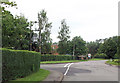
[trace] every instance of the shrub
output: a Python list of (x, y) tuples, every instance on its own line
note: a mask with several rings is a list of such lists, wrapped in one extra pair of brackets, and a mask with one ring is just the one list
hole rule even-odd
[(95, 58), (106, 58), (108, 56), (106, 54), (102, 53), (99, 54), (98, 52), (95, 56)]
[(117, 53), (116, 53), (114, 57), (114, 59), (119, 59), (120, 58)]
[(68, 60), (72, 60), (74, 58), (70, 55), (50, 55), (46, 54), (48, 55), (42, 55), (41, 57), (41, 61), (59, 61)]
[(37, 72), (40, 68), (40, 54), (36, 52), (23, 50), (13, 50), (2, 48), (2, 79), (4, 83), (4, 81), (13, 80), (20, 77), (24, 77), (34, 72)]

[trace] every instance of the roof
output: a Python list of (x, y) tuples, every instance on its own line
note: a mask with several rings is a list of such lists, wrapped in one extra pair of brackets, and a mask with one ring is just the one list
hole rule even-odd
[(87, 57), (84, 55), (80, 55), (77, 57)]

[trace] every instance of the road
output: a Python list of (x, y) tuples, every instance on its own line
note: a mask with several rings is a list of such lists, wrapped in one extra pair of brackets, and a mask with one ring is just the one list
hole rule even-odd
[(89, 61), (81, 62), (73, 63), (57, 64), (43, 64), (42, 63), (41, 68), (49, 70), (54, 70), (60, 72), (62, 72), (64, 74), (64, 78), (63, 81), (118, 81), (118, 68), (113, 66), (110, 66), (106, 64), (105, 63), (106, 60), (102, 60), (98, 61)]

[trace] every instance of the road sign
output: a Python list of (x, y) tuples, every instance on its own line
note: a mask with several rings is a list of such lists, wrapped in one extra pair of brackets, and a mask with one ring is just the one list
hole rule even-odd
[(88, 54), (88, 57), (91, 57), (91, 54)]

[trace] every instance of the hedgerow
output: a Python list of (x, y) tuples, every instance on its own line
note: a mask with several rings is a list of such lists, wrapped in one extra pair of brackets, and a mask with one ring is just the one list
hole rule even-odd
[(48, 55), (42, 55), (41, 57), (41, 61), (58, 61), (69, 60), (73, 60), (73, 57), (69, 55), (52, 55), (46, 54)]
[(23, 50), (12, 50), (3, 48), (1, 49), (0, 50), (2, 50), (2, 78), (3, 82), (6, 81), (10, 80), (14, 80), (14, 79), (22, 77), (22, 78), (26, 76), (32, 74), (30, 73), (37, 72), (40, 68), (40, 54), (36, 52)]

